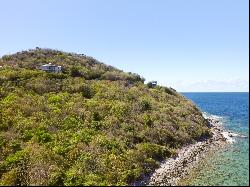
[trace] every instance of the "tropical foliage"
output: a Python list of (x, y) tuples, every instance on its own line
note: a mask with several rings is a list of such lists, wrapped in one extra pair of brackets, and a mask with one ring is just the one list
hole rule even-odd
[[(126, 73), (113, 67), (105, 65), (90, 57), (48, 49), (38, 49), (20, 52), (13, 55), (5, 55), (0, 60), (0, 185), (123, 185), (130, 184), (144, 175), (154, 170), (162, 159), (174, 155), (177, 148), (195, 141), (204, 136), (209, 136), (210, 132), (206, 125), (206, 121), (194, 104), (172, 89), (165, 87), (157, 86), (149, 89), (141, 76), (133, 73)], [(62, 73), (47, 73), (36, 68), (44, 63), (51, 63), (63, 66)]]

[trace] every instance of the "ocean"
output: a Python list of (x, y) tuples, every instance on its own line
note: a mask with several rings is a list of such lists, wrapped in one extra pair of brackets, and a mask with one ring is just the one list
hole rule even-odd
[(219, 92), (217, 93), (182, 93), (185, 97), (191, 100), (199, 107), (201, 111), (209, 115), (217, 116), (223, 123), (224, 128), (232, 132), (246, 136), (245, 138), (239, 137), (234, 137), (235, 141), (233, 144), (229, 144), (223, 148), (213, 153), (208, 155), (199, 165), (199, 167), (192, 171), (190, 176), (186, 179), (183, 185), (198, 186), (203, 186), (207, 185), (212, 186), (216, 185), (223, 186), (233, 186), (231, 185), (244, 186), (249, 185), (249, 92), (241, 92), (223, 93)]

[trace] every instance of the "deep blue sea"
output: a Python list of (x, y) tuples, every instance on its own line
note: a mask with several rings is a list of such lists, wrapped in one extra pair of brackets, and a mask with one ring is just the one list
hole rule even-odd
[(187, 181), (186, 185), (212, 185), (229, 186), (233, 185), (242, 186), (249, 185), (249, 93), (239, 93), (235, 92), (231, 93), (223, 93), (219, 92), (217, 93), (181, 93), (186, 97), (191, 100), (199, 107), (201, 111), (209, 114), (218, 116), (223, 122), (224, 127), (228, 130), (239, 134), (247, 136), (246, 138), (235, 137), (235, 142), (226, 146), (222, 149), (215, 152), (203, 161), (198, 169), (194, 170), (192, 175), (189, 177), (193, 177), (188, 180)]

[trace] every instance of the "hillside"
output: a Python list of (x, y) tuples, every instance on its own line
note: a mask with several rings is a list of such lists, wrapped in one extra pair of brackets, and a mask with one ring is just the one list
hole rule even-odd
[[(157, 168), (160, 160), (174, 155), (177, 148), (211, 134), (207, 126), (207, 122), (195, 105), (171, 88), (158, 86), (151, 88), (144, 82), (144, 78), (134, 73), (127, 73), (99, 62), (88, 56), (48, 49), (36, 49), (3, 56), (0, 60), (0, 185), (126, 185)], [(62, 73), (48, 73), (36, 68), (46, 63), (50, 63), (62, 66)]]

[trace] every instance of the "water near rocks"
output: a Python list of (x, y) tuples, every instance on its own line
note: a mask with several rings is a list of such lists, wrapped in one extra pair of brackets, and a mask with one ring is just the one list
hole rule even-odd
[(204, 185), (236, 185), (238, 186), (249, 185), (249, 112), (249, 93), (182, 93), (188, 98), (198, 105), (200, 109), (208, 115), (215, 115), (212, 117), (217, 117), (223, 124), (224, 128), (232, 133), (226, 134), (232, 139), (232, 143), (206, 157), (198, 167), (192, 171), (188, 178), (182, 181), (181, 185), (195, 185), (199, 186)]

